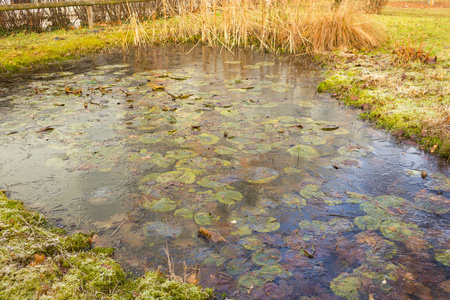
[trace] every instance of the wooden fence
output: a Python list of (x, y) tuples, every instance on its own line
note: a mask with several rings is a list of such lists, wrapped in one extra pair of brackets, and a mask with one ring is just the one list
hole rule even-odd
[(89, 29), (93, 27), (93, 21), (94, 19), (92, 7), (94, 5), (116, 4), (129, 3), (143, 2), (154, 1), (158, 0), (78, 0), (76, 1), (48, 2), (32, 3), (13, 4), (7, 5), (0, 5), (0, 11), (25, 10), (35, 9), (50, 8), (64, 7), (81, 6), (87, 6), (87, 11)]

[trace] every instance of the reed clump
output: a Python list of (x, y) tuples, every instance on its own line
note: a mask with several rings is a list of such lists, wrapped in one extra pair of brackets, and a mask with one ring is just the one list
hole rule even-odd
[(334, 6), (332, 1), (292, 0), (223, 0), (219, 2), (211, 0), (201, 0), (200, 4), (196, 10), (189, 9), (189, 3), (185, 5), (181, 4), (175, 10), (165, 5), (163, 18), (152, 22), (152, 43), (163, 43), (168, 41), (198, 41), (215, 46), (236, 47), (258, 47), (265, 50), (293, 53), (318, 53), (335, 50), (367, 49), (379, 46), (384, 40), (383, 30), (365, 14), (362, 2), (344, 1), (338, 6)]

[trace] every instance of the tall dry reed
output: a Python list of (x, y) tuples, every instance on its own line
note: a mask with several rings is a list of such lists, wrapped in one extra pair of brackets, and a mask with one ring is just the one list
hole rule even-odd
[(224, 46), (228, 48), (237, 47), (256, 47), (272, 51), (280, 51), (292, 53), (318, 53), (338, 49), (342, 50), (351, 49), (372, 48), (380, 45), (384, 37), (383, 32), (378, 24), (374, 23), (364, 12), (362, 2), (345, 1), (335, 8), (332, 1), (292, 0), (224, 0), (220, 2), (212, 0), (201, 0), (198, 10), (192, 11), (179, 6), (177, 12), (166, 7), (164, 11), (171, 11), (171, 19), (165, 15), (163, 21), (156, 20), (151, 24), (155, 43), (165, 42), (168, 36), (170, 41), (200, 41), (207, 44)]

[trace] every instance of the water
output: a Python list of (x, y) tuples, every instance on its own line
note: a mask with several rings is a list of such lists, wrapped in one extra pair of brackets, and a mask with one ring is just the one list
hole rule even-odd
[[(449, 299), (449, 165), (439, 159), (422, 153), (409, 143), (399, 144), (390, 136), (357, 119), (357, 111), (343, 108), (335, 99), (314, 92), (321, 73), (309, 63), (261, 53), (204, 48), (157, 47), (123, 55), (99, 56), (42, 73), (3, 78), (0, 87), (0, 185), (11, 196), (42, 212), (57, 225), (71, 230), (96, 231), (95, 245), (116, 247), (116, 258), (127, 268), (137, 274), (168, 264), (163, 248), (168, 248), (179, 273), (183, 273), (182, 263), (186, 262), (189, 271), (198, 266), (200, 283), (237, 299), (336, 299), (340, 297), (367, 299), (371, 295), (376, 299)], [(227, 241), (215, 244), (197, 235), (200, 226), (222, 235)], [(424, 169), (430, 175), (424, 179), (420, 175)]]

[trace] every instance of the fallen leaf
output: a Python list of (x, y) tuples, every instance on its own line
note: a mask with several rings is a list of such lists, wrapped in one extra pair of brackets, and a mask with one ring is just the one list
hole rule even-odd
[(156, 85), (152, 87), (152, 90), (155, 91), (164, 91), (165, 87), (161, 85)]
[(200, 227), (198, 230), (198, 235), (203, 237), (207, 239), (209, 241), (215, 243), (224, 242), (227, 240), (218, 233), (211, 231), (208, 230), (203, 227)]
[(439, 145), (434, 145), (430, 150), (431, 153), (434, 153), (436, 150), (438, 146)]
[(41, 132), (52, 131), (55, 129), (52, 127), (48, 126), (44, 128), (37, 131), (37, 132)]
[(196, 275), (196, 273), (194, 273), (190, 275), (187, 279), (187, 283), (196, 285), (197, 283), (198, 285), (199, 280)]

